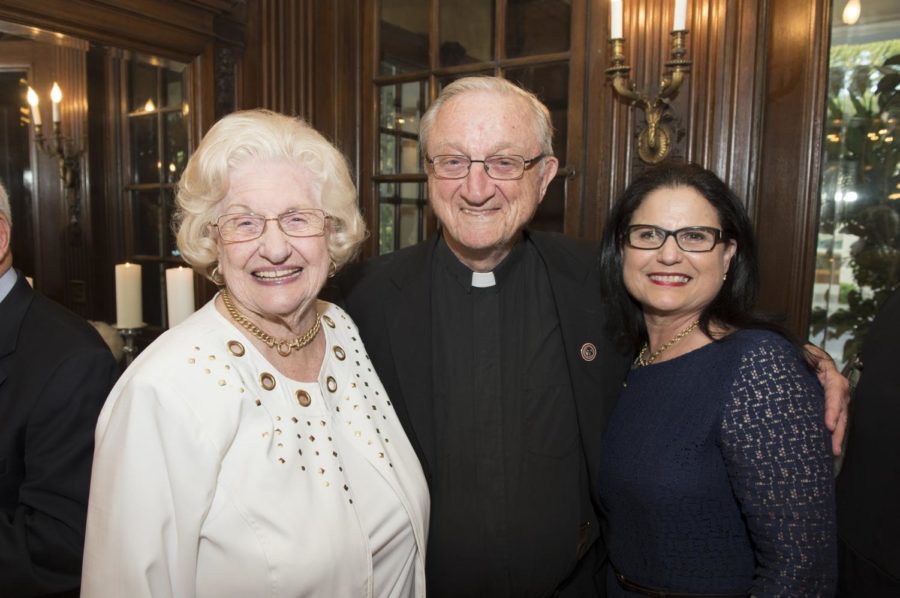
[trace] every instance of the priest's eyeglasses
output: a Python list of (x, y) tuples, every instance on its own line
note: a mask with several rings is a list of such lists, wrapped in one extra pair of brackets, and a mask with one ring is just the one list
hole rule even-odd
[(528, 159), (518, 155), (494, 155), (481, 160), (475, 160), (463, 155), (439, 155), (431, 157), (426, 156), (426, 160), (434, 176), (439, 179), (461, 179), (467, 176), (473, 163), (481, 163), (487, 175), (491, 178), (497, 180), (514, 180), (522, 178), (525, 171), (545, 157), (543, 153)]
[(272, 218), (266, 218), (262, 216), (250, 213), (239, 213), (222, 215), (211, 225), (217, 228), (219, 235), (224, 242), (228, 243), (243, 242), (257, 239), (264, 233), (267, 223), (271, 221), (277, 222), (280, 229), (285, 235), (292, 237), (309, 237), (318, 236), (323, 234), (328, 217), (323, 210), (315, 209), (294, 209)]
[(669, 236), (674, 237), (679, 248), (686, 252), (708, 252), (713, 250), (718, 242), (722, 240), (722, 231), (716, 228), (699, 226), (687, 227), (673, 231), (650, 225), (630, 225), (625, 232), (624, 239), (627, 244), (635, 249), (650, 250), (658, 249), (664, 245)]

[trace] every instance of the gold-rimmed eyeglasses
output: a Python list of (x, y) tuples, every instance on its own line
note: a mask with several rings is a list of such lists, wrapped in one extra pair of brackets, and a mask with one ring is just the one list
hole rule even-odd
[(238, 213), (221, 215), (215, 222), (209, 224), (217, 229), (220, 237), (223, 241), (229, 243), (250, 241), (258, 238), (264, 233), (267, 223), (271, 221), (277, 222), (280, 229), (285, 235), (297, 238), (319, 236), (324, 233), (326, 220), (330, 217), (322, 210), (316, 209), (294, 209), (272, 218), (267, 218), (251, 213)]

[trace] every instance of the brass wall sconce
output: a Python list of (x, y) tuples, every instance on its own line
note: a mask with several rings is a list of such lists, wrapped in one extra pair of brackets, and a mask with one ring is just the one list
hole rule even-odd
[(636, 84), (628, 77), (631, 67), (625, 64), (624, 48), (625, 40), (622, 34), (622, 0), (611, 0), (611, 65), (606, 71), (616, 93), (630, 104), (636, 105), (645, 112), (645, 126), (638, 135), (638, 154), (641, 160), (649, 164), (655, 164), (666, 158), (671, 146), (673, 134), (671, 129), (665, 122), (670, 98), (674, 96), (684, 81), (685, 74), (691, 65), (691, 61), (685, 58), (687, 52), (685, 43), (688, 32), (685, 27), (686, 11), (686, 0), (675, 0), (675, 27), (671, 34), (671, 56), (664, 64), (670, 73), (663, 75), (658, 92), (652, 97), (636, 88)]
[(73, 142), (65, 138), (62, 132), (60, 113), (60, 106), (62, 98), (62, 93), (57, 83), (54, 83), (51, 93), (52, 109), (52, 136), (44, 137), (38, 94), (29, 86), (26, 99), (31, 107), (35, 143), (38, 149), (49, 156), (57, 158), (59, 165), (59, 176), (67, 195), (71, 197), (69, 202), (70, 224), (76, 227), (79, 223), (80, 213), (80, 165), (79, 158), (83, 153), (83, 149), (76, 149)]

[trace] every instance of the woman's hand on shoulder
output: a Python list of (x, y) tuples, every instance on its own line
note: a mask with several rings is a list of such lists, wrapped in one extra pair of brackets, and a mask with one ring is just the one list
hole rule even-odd
[(832, 451), (835, 456), (841, 456), (842, 446), (848, 423), (848, 410), (850, 399), (849, 381), (838, 371), (835, 363), (829, 354), (822, 349), (812, 344), (807, 344), (804, 348), (806, 349), (809, 361), (816, 371), (817, 376), (825, 391), (825, 424), (832, 433)]

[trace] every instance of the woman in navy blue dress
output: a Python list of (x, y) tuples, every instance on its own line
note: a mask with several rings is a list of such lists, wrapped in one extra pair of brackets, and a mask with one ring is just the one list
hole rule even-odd
[(611, 305), (618, 336), (638, 356), (628, 377), (604, 438), (600, 492), (608, 521), (609, 571), (606, 584), (610, 596), (830, 596), (834, 593), (836, 558), (834, 499), (829, 435), (824, 424), (822, 389), (799, 346), (752, 315), (758, 280), (752, 227), (741, 202), (716, 175), (693, 164), (667, 163), (645, 172), (630, 185), (613, 209), (601, 249), (605, 304)]

